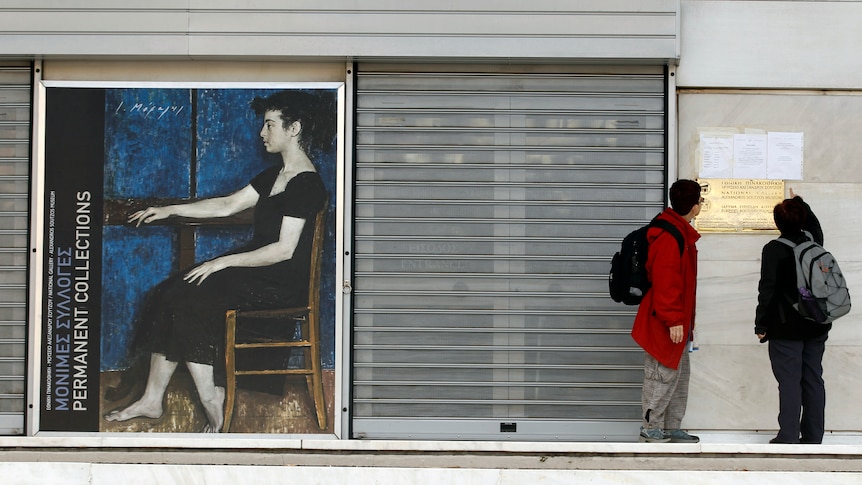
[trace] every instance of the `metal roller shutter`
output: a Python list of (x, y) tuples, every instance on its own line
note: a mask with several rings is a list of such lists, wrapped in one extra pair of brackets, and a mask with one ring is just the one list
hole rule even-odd
[(606, 296), (609, 260), (623, 236), (655, 215), (663, 207), (666, 182), (665, 76), (661, 67), (591, 68), (489, 66), (483, 69), (433, 66), (434, 71), (363, 65), (357, 70), (356, 117), (352, 437), (365, 438), (537, 440), (635, 440), (639, 421), (643, 355), (629, 336), (635, 308), (615, 304)]
[(31, 70), (30, 66), (14, 67), (0, 66), (0, 435), (18, 435), (24, 433), (25, 353), (25, 344), (27, 309), (27, 271), (29, 176), (31, 92)]

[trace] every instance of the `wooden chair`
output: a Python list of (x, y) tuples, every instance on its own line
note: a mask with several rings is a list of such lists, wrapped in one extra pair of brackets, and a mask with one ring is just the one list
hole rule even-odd
[[(315, 217), (309, 279), (308, 306), (270, 310), (227, 310), (226, 315), (226, 349), (225, 356), (227, 381), (226, 385), (225, 416), (222, 431), (229, 432), (235, 405), (237, 376), (250, 375), (305, 375), (308, 391), (314, 405), (320, 430), (325, 430), (327, 425), (326, 409), (324, 399), (319, 341), (320, 333), (320, 300), (319, 289), (321, 274), (326, 204)], [(245, 370), (237, 370), (237, 351), (256, 349), (298, 349), (302, 349), (304, 366), (300, 368), (288, 368), (287, 364), (280, 368)], [(298, 322), (301, 336), (294, 338), (292, 334), (282, 338), (273, 337), (246, 339), (237, 337), (237, 322), (239, 318), (245, 325), (264, 321), (269, 322), (276, 321), (289, 323)]]

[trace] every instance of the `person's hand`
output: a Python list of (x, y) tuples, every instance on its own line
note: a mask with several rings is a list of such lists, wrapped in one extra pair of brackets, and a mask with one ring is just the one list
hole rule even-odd
[(678, 325), (676, 326), (670, 327), (670, 337), (671, 341), (675, 344), (682, 342), (684, 335), (684, 330), (683, 325)]
[(147, 224), (157, 220), (164, 219), (170, 216), (170, 211), (164, 207), (150, 207), (136, 212), (130, 215), (127, 222), (134, 224), (138, 228), (142, 223)]
[(761, 341), (765, 338), (766, 334), (756, 334), (756, 337)]
[(203, 263), (189, 271), (183, 278), (187, 283), (200, 285), (207, 277), (216, 272), (226, 268), (227, 266), (224, 262), (224, 258), (220, 257)]

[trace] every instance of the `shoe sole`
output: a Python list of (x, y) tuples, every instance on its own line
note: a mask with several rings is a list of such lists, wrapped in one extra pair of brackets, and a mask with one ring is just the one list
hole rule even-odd
[(639, 442), (654, 443), (666, 443), (671, 441), (671, 439), (669, 438), (656, 439), (648, 438), (643, 436), (639, 436)]

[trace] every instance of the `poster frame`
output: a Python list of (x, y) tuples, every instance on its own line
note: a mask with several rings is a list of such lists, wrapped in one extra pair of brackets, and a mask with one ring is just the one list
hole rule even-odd
[[(28, 312), (30, 324), (28, 329), (26, 434), (31, 436), (42, 435), (105, 435), (99, 431), (60, 431), (43, 429), (40, 417), (44, 399), (42, 391), (44, 348), (42, 344), (44, 323), (45, 273), (44, 253), (47, 242), (45, 237), (46, 211), (46, 132), (47, 94), (51, 88), (137, 89), (255, 89), (278, 90), (300, 89), (311, 90), (318, 89), (335, 90), (337, 102), (336, 109), (337, 131), (336, 135), (335, 190), (330, 196), (330, 205), (334, 205), (334, 273), (332, 277), (335, 288), (333, 298), (334, 332), (333, 369), (335, 377), (330, 433), (312, 434), (278, 435), (283, 438), (342, 437), (343, 423), (339, 412), (343, 405), (343, 350), (345, 307), (345, 298), (341, 297), (340, 282), (347, 281), (344, 258), (338, 256), (345, 254), (345, 211), (349, 209), (349, 200), (345, 199), (347, 170), (345, 165), (347, 132), (346, 99), (346, 82), (337, 81), (261, 82), (222, 82), (166, 81), (138, 82), (134, 81), (42, 80), (40, 62), (34, 69), (31, 159), (30, 230)], [(226, 438), (245, 437), (249, 434), (237, 435), (221, 435)], [(129, 432), (122, 435), (135, 436), (139, 433)]]

